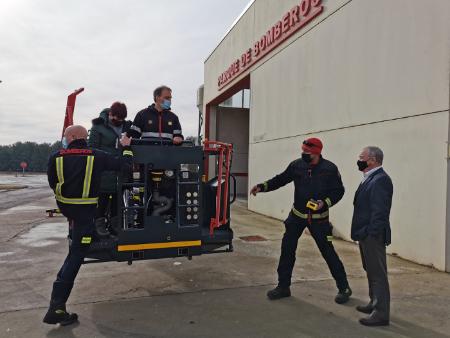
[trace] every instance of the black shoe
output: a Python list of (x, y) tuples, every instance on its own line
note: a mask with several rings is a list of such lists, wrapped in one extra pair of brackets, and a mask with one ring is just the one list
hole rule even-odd
[(350, 296), (352, 295), (352, 291), (349, 286), (347, 288), (343, 290), (339, 290), (339, 291), (335, 298), (335, 302), (339, 304), (343, 304), (349, 301)]
[(357, 311), (367, 314), (371, 314), (373, 312), (374, 308), (372, 304), (370, 303), (366, 305), (358, 305), (356, 308)]
[(61, 307), (55, 308), (50, 307), (43, 320), (44, 323), (51, 324), (59, 324), (62, 326), (70, 325), (78, 320), (78, 315), (75, 313), (68, 313), (65, 308), (65, 306), (59, 306)]
[(367, 318), (362, 318), (359, 320), (360, 324), (367, 326), (388, 326), (389, 324), (389, 320), (382, 320), (372, 316)]
[(277, 286), (277, 287), (267, 292), (267, 297), (271, 300), (275, 300), (280, 299), (286, 297), (290, 297), (291, 295), (290, 288), (288, 287), (283, 287)]

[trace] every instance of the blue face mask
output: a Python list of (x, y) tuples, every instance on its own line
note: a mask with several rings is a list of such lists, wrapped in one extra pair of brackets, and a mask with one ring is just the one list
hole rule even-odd
[(171, 101), (166, 99), (161, 103), (161, 108), (165, 110), (169, 110), (171, 107)]
[(62, 142), (62, 147), (65, 149), (67, 149), (69, 144), (68, 143), (67, 138), (65, 137), (63, 137)]

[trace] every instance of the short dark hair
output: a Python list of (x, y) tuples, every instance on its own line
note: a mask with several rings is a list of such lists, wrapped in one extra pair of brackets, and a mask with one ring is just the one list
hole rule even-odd
[(162, 90), (170, 90), (168, 91), (172, 92), (171, 88), (170, 88), (167, 86), (163, 85), (158, 87), (153, 91), (153, 95), (154, 101), (156, 101), (156, 97), (157, 97), (161, 96), (162, 92), (164, 91)]
[(116, 117), (121, 120), (124, 120), (127, 116), (127, 108), (125, 104), (121, 102), (115, 102), (111, 105), (110, 110), (110, 112), (112, 116)]
[(365, 148), (368, 150), (369, 157), (373, 157), (376, 161), (379, 164), (383, 164), (384, 155), (382, 150), (378, 147), (374, 146), (369, 146)]

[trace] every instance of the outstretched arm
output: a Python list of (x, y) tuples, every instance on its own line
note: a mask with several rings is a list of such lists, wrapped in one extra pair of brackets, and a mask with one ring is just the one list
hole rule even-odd
[(103, 158), (103, 165), (102, 170), (120, 171), (123, 170), (127, 171), (131, 170), (132, 163), (133, 157), (133, 153), (130, 146), (131, 142), (131, 138), (127, 137), (128, 136), (123, 136), (120, 141), (123, 148), (122, 156), (115, 156), (102, 152), (100, 153)]
[(138, 139), (140, 138), (142, 134), (142, 130), (144, 126), (145, 122), (143, 118), (143, 115), (140, 111), (135, 117), (135, 118), (130, 128), (127, 132), (127, 135), (134, 138)]
[(294, 177), (293, 176), (293, 162), (286, 169), (286, 170), (267, 181), (263, 183), (259, 184), (255, 186), (251, 189), (250, 194), (256, 196), (257, 193), (262, 192), (267, 192), (276, 190), (284, 186), (293, 181)]

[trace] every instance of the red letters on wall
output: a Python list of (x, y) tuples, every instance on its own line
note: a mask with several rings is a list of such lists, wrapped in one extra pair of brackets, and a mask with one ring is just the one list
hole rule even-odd
[(301, 0), (299, 4), (295, 6), (289, 11), (263, 35), (254, 43), (252, 48), (250, 48), (243, 53), (241, 57), (233, 62), (230, 67), (221, 74), (218, 79), (218, 86), (220, 91), (222, 89), (241, 73), (249, 68), (278, 46), (284, 41), (307, 24), (313, 19), (323, 12), (322, 0)]

